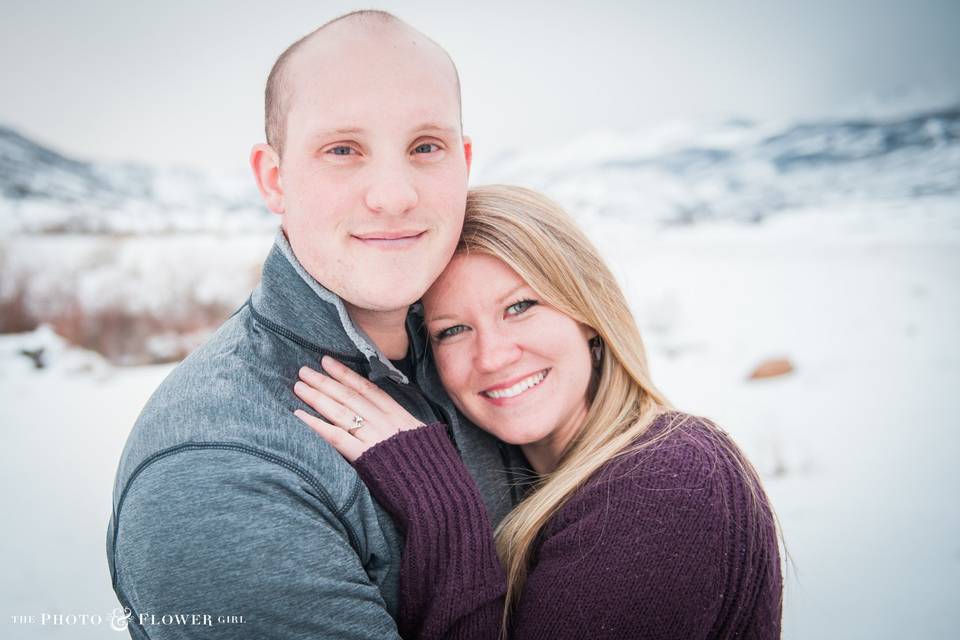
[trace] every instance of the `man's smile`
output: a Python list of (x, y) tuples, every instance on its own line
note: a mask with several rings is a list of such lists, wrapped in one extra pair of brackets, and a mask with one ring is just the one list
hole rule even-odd
[(408, 248), (412, 246), (426, 235), (427, 230), (401, 230), (399, 231), (374, 231), (355, 234), (351, 234), (352, 238), (367, 246), (379, 249), (392, 250), (400, 250)]

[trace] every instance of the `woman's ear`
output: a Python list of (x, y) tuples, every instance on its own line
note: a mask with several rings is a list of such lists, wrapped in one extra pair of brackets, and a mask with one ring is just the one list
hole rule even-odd
[(591, 357), (591, 361), (594, 367), (595, 368), (599, 368), (602, 362), (604, 351), (604, 344), (602, 338), (593, 330), (593, 337), (588, 340)]

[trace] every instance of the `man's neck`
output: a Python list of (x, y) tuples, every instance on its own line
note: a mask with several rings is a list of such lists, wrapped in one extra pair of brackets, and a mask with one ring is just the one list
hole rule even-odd
[(366, 334), (388, 359), (399, 360), (405, 357), (408, 347), (408, 338), (405, 327), (407, 308), (391, 311), (373, 311), (359, 308), (345, 302), (346, 307), (352, 320)]

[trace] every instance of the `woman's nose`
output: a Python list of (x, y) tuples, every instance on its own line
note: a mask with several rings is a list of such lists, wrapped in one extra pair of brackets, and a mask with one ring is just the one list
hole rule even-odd
[(518, 360), (522, 353), (522, 349), (507, 333), (493, 329), (478, 330), (477, 343), (477, 351), (475, 357), (475, 366), (478, 371), (485, 373), (492, 373), (502, 369)]

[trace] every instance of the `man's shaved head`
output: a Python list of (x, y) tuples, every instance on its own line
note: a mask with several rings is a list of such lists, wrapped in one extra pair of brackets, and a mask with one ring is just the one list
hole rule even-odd
[[(276, 60), (268, 77), (265, 93), (265, 130), (267, 142), (282, 158), (285, 143), (287, 115), (295, 95), (295, 87), (288, 69), (299, 51), (318, 39), (359, 32), (375, 37), (378, 31), (385, 29), (408, 34), (416, 41), (425, 43), (441, 52), (449, 62), (451, 70), (451, 79), (455, 83), (458, 106), (461, 102), (459, 76), (455, 65), (447, 52), (435, 42), (390, 13), (378, 10), (360, 10), (343, 15), (328, 22), (290, 45)], [(462, 106), (460, 121), (462, 130)]]

